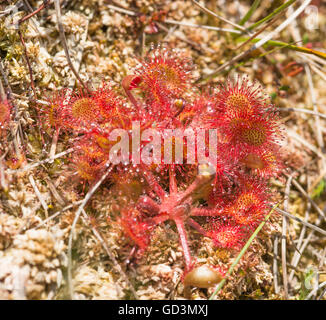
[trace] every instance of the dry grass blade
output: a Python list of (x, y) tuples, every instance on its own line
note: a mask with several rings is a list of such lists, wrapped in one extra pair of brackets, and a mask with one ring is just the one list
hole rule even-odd
[(241, 20), (238, 24), (243, 26), (252, 16), (253, 15), (260, 4), (261, 0), (255, 0), (246, 14)]
[(48, 186), (52, 194), (55, 198), (58, 204), (62, 207), (64, 207), (66, 205), (66, 201), (63, 198), (59, 193), (56, 187), (49, 176), (45, 179), (46, 181)]
[(326, 234), (326, 230), (324, 230), (320, 228), (313, 224), (307, 222), (299, 218), (298, 217), (291, 214), (290, 213), (278, 208), (276, 210), (282, 214), (289, 218), (297, 221), (311, 229), (325, 236)]
[[(268, 46), (285, 48), (298, 52), (302, 53), (309, 54), (311, 58), (318, 59), (319, 62), (323, 60), (322, 64), (325, 64), (326, 57), (326, 53), (317, 50), (295, 45), (293, 42), (289, 43), (281, 41), (272, 40), (268, 40), (264, 45), (268, 45)], [(250, 38), (246, 37), (240, 37), (235, 40), (239, 41), (246, 41)], [(253, 43), (257, 43), (262, 39), (258, 38), (255, 38), (250, 41)]]
[(289, 0), (283, 4), (271, 13), (262, 19), (256, 22), (250, 26), (249, 25), (248, 30), (252, 30), (271, 19), (280, 13), (283, 13), (289, 6), (291, 9), (291, 5), (298, 0)]
[(191, 0), (193, 3), (205, 12), (214, 17), (228, 24), (232, 25), (232, 26), (237, 28), (245, 32), (247, 32), (247, 29), (242, 26), (227, 19), (219, 15), (203, 6), (198, 2), (194, 0)]
[(284, 108), (279, 108), (280, 111), (284, 110), (285, 111), (289, 111), (298, 112), (314, 115), (318, 116), (318, 117), (326, 119), (326, 115), (321, 113), (317, 112), (307, 109), (294, 108), (290, 107), (287, 108), (283, 107)]
[(176, 21), (174, 20), (167, 19), (163, 21), (168, 24), (169, 24), (182, 26), (196, 28), (202, 28), (204, 29), (217, 31), (228, 32), (236, 34), (241, 34), (241, 32), (237, 30), (233, 29), (221, 28), (212, 26), (195, 24), (183, 22)]
[(227, 62), (222, 65), (217, 69), (208, 76), (212, 77), (219, 73), (219, 72), (223, 70), (234, 63), (245, 57), (253, 51), (261, 47), (288, 26), (294, 20), (301, 14), (310, 3), (313, 0), (305, 0), (301, 6), (290, 16), (274, 30), (268, 34), (263, 38), (260, 40), (249, 49), (239, 54)]
[(310, 3), (313, 0), (305, 0), (298, 9), (293, 12), (289, 17), (274, 30), (268, 34), (259, 41), (253, 47), (257, 49), (258, 48), (265, 44), (268, 41), (272, 39), (290, 24), (301, 14)]
[(46, 218), (48, 218), (48, 207), (44, 200), (44, 199), (39, 190), (32, 175), (29, 175), (29, 180), (35, 192), (35, 193), (39, 200), (45, 212)]
[(277, 16), (271, 21), (255, 33), (250, 36), (250, 38), (238, 46), (235, 50), (236, 51), (237, 51), (243, 47), (254, 39), (265, 30), (272, 25), (277, 21), (277, 19), (281, 14), (278, 16)]
[(291, 181), (294, 186), (309, 200), (312, 205), (316, 210), (319, 215), (325, 220), (326, 220), (326, 218), (325, 214), (319, 207), (315, 202), (309, 195), (295, 179), (292, 179)]

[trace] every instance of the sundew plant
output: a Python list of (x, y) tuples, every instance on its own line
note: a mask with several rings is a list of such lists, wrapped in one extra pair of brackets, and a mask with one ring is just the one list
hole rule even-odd
[[(185, 275), (197, 266), (192, 256), (188, 238), (188, 232), (196, 232), (211, 239), (215, 247), (235, 251), (241, 248), (269, 211), (271, 193), (268, 180), (279, 175), (281, 166), (279, 152), (282, 135), (275, 108), (264, 95), (261, 87), (244, 77), (226, 80), (224, 84), (199, 90), (194, 83), (192, 61), (178, 52), (161, 46), (151, 49), (144, 59), (139, 59), (137, 66), (123, 80), (121, 84), (125, 94), (120, 93), (107, 82), (96, 89), (63, 90), (56, 93), (40, 111), (44, 125), (71, 135), (71, 146), (74, 150), (70, 158), (71, 164), (78, 173), (82, 183), (94, 183), (109, 171), (107, 179), (113, 183), (118, 179), (119, 183), (129, 187), (124, 190), (136, 189), (136, 195), (119, 208), (118, 222), (131, 243), (135, 244), (140, 254), (146, 250), (151, 241), (152, 235), (156, 227), (171, 220), (175, 225), (183, 252)], [(125, 197), (123, 189), (119, 194)]]
[(0, 299), (112, 299), (116, 300), (251, 299), (325, 299), (325, 205), (326, 197), (325, 114), (326, 110), (325, 87), (326, 72), (325, 31), (326, 4), (319, 0), (250, 1), (200, 0), (73, 0), (0, 0)]

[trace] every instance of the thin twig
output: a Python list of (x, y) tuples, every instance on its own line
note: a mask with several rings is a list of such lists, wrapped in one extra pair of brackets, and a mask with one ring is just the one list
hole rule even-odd
[(317, 283), (316, 288), (313, 289), (308, 295), (305, 299), (306, 300), (310, 300), (313, 296), (317, 294), (317, 291), (325, 286), (326, 286), (326, 281), (322, 282), (322, 283), (318, 285)]
[(326, 119), (326, 115), (321, 113), (317, 112), (307, 109), (296, 108), (290, 107), (283, 107), (278, 109), (281, 111), (289, 111), (305, 113), (318, 116), (321, 118), (322, 118)]
[(47, 183), (47, 184), (52, 194), (55, 198), (58, 204), (62, 207), (64, 207), (66, 205), (66, 201), (63, 198), (59, 193), (56, 187), (49, 176), (48, 175), (46, 179)]
[(313, 110), (315, 113), (316, 134), (317, 142), (319, 147), (322, 149), (324, 148), (324, 142), (320, 126), (320, 120), (318, 114), (317, 116), (318, 112), (317, 101), (313, 83), (312, 77), (311, 73), (310, 68), (306, 63), (305, 65), (305, 69), (309, 86), (311, 97), (311, 101), (313, 106)]
[(309, 200), (312, 205), (316, 210), (319, 215), (326, 221), (326, 218), (325, 214), (319, 207), (315, 202), (309, 195), (295, 179), (292, 179), (291, 181), (294, 186)]
[[(286, 245), (287, 225), (287, 217), (283, 215), (282, 224), (282, 231), (281, 248), (282, 268), (282, 272), (284, 291), (284, 298), (288, 300), (288, 279), (287, 270), (286, 265), (287, 267), (286, 254)], [(293, 178), (294, 171), (293, 174), (290, 176), (288, 178), (285, 189), (285, 193), (284, 202), (283, 206), (285, 211), (288, 211), (289, 195), (290, 193), (291, 181)]]
[[(110, 259), (113, 263), (113, 265), (123, 277), (126, 283), (129, 287), (131, 291), (134, 296), (134, 298), (138, 300), (139, 298), (137, 294), (135, 289), (131, 283), (128, 277), (115, 257), (114, 253), (112, 251), (109, 247), (104, 239), (101, 235), (99, 231), (95, 226), (91, 226), (92, 231), (94, 235), (100, 243), (105, 250)], [(87, 222), (89, 219), (84, 209), (83, 208), (82, 213)]]
[[(303, 272), (306, 270), (300, 269), (301, 268), (291, 266), (291, 264), (287, 262), (287, 266), (288, 268), (297, 272)], [(272, 254), (268, 252), (267, 254), (272, 257), (273, 255), (273, 259), (274, 257), (277, 261), (281, 262), (281, 260), (282, 260), (280, 256), (278, 254), (275, 258), (274, 254)]]
[(39, 224), (36, 227), (32, 228), (31, 229), (31, 230), (40, 228), (41, 227), (51, 220), (52, 220), (58, 216), (62, 213), (82, 203), (83, 201), (84, 200), (79, 200), (81, 201), (78, 201), (68, 205), (52, 215), (48, 218), (44, 220)]
[(35, 192), (35, 193), (39, 200), (45, 212), (46, 218), (48, 218), (48, 207), (41, 194), (38, 188), (32, 175), (29, 175), (29, 180)]
[(294, 131), (289, 128), (287, 128), (287, 135), (293, 138), (309, 149), (321, 158), (324, 158), (325, 156), (318, 148), (310, 143)]
[(325, 262), (326, 252), (326, 247), (323, 249), (322, 256), (320, 259), (319, 268), (323, 268), (321, 267), (323, 266)]
[[(185, 26), (192, 27), (196, 27), (214, 30), (221, 31), (238, 33), (242, 33), (237, 30), (219, 28), (208, 26), (204, 26), (182, 22), (166, 19), (168, 20), (164, 20), (164, 23), (167, 23), (175, 25)], [(132, 11), (119, 7), (112, 5), (108, 5), (109, 8), (115, 11), (126, 14), (132, 16), (136, 16), (139, 14), (136, 12)], [(203, 51), (202, 47), (198, 44), (191, 41), (184, 37), (177, 35), (175, 35), (175, 37), (189, 44), (195, 49), (199, 51)], [(156, 22), (156, 25), (161, 29), (166, 32), (170, 35), (172, 31), (165, 27), (162, 23)], [(207, 47), (205, 47), (205, 50), (214, 53), (214, 51)]]
[(9, 169), (5, 171), (9, 174), (19, 173), (27, 171), (32, 169), (40, 165), (45, 163), (49, 163), (53, 162), (53, 160), (61, 157), (70, 153), (74, 151), (74, 148), (70, 148), (66, 150), (57, 154), (51, 158), (49, 158), (35, 162), (25, 165), (23, 168), (14, 170), (13, 169)]
[[(315, 92), (311, 73), (310, 68), (308, 64), (305, 64), (305, 70), (310, 91), (311, 99), (312, 105), (313, 103), (313, 108), (314, 112), (318, 112), (317, 101), (316, 95)], [(325, 146), (323, 138), (323, 134), (321, 128), (320, 119), (318, 115), (314, 115), (315, 122), (315, 126), (316, 138), (318, 146), (321, 151), (325, 150)], [(318, 163), (321, 168), (319, 167), (319, 171), (323, 171), (326, 167), (326, 161), (324, 157)]]
[[(204, 50), (200, 45), (187, 39), (187, 38), (177, 35), (174, 36), (179, 39), (185, 42), (192, 46), (194, 49), (200, 52), (203, 52)], [(156, 25), (161, 29), (168, 33), (169, 33), (170, 30), (162, 24), (158, 22), (156, 22)], [(208, 50), (208, 48), (205, 48), (205, 50)]]
[(326, 288), (325, 288), (322, 293), (318, 298), (317, 300), (321, 300), (326, 294)]
[(26, 60), (28, 67), (32, 89), (34, 96), (35, 101), (37, 98), (34, 80), (33, 78), (33, 74), (31, 65), (27, 51), (27, 49), (20, 27), (23, 22), (31, 18), (45, 8), (49, 2), (49, 0), (44, 0), (42, 5), (37, 9), (29, 14), (25, 16), (18, 21), (18, 32), (20, 39), (21, 42), (24, 49), (24, 52)]
[(276, 235), (274, 239), (273, 248), (273, 275), (274, 289), (276, 294), (280, 293), (279, 292), (278, 277), (278, 265), (277, 261), (278, 251), (278, 245), (279, 239), (277, 235)]
[(129, 10), (116, 6), (112, 5), (108, 5), (108, 8), (113, 10), (114, 11), (126, 14), (132, 16), (137, 16), (137, 13), (133, 11)]
[[(321, 253), (319, 252), (321, 251), (316, 250), (313, 246), (309, 245), (307, 247), (307, 251), (311, 254), (312, 254), (318, 258), (319, 259), (323, 258), (322, 257)], [(324, 265), (326, 264), (326, 260), (324, 260)]]
[(311, 65), (311, 69), (316, 73), (325, 81), (326, 81), (326, 74), (324, 73), (318, 68), (314, 65)]
[(27, 51), (27, 48), (23, 37), (21, 31), (19, 27), (18, 31), (18, 35), (19, 33), (20, 40), (24, 49), (24, 53), (25, 57), (29, 72), (30, 79), (32, 91), (33, 91), (34, 98), (36, 101), (37, 97), (36, 90), (34, 81), (33, 77), (33, 73), (31, 65)]
[(324, 230), (320, 228), (313, 224), (307, 222), (301, 219), (296, 216), (292, 215), (292, 214), (281, 209), (277, 208), (276, 210), (282, 214), (289, 218), (297, 221), (311, 229), (317, 232), (326, 236), (326, 230)]
[(320, 62), (317, 63), (313, 57), (315, 56), (310, 56), (302, 54), (303, 53), (296, 52), (296, 55), (306, 62), (308, 62), (311, 69), (319, 75), (322, 79), (326, 81), (326, 74), (322, 72), (323, 68), (324, 67), (319, 64)]
[(62, 46), (63, 46), (67, 61), (69, 66), (71, 70), (74, 74), (76, 78), (82, 85), (88, 91), (88, 87), (80, 77), (74, 66), (70, 57), (68, 48), (65, 35), (64, 28), (62, 23), (61, 14), (60, 1), (58, 0), (54, 0), (56, 15), (60, 38)]
[(74, 220), (72, 224), (70, 233), (68, 241), (68, 265), (67, 269), (68, 277), (68, 286), (71, 299), (74, 299), (74, 289), (72, 279), (72, 241), (75, 228), (75, 227), (84, 208), (87, 203), (98, 188), (107, 177), (112, 170), (113, 166), (109, 166), (105, 173), (102, 176), (93, 186), (86, 195), (84, 199), (76, 212)]
[(191, 0), (193, 3), (205, 12), (214, 17), (228, 24), (232, 25), (232, 26), (237, 28), (245, 32), (247, 32), (247, 29), (244, 27), (225, 18), (219, 15), (203, 6), (198, 2), (194, 0)]
[(0, 11), (0, 17), (6, 16), (7, 15), (13, 12), (15, 12), (19, 10), (23, 5), (23, 3), (19, 2), (15, 3), (17, 4), (7, 7), (4, 11)]
[[(291, 265), (295, 267), (297, 266), (299, 262), (302, 255), (303, 251), (305, 247), (305, 241), (302, 246), (302, 244), (306, 232), (306, 228), (307, 228), (304, 224), (301, 230), (297, 244), (298, 249), (299, 247), (299, 252), (297, 251), (295, 251), (293, 257), (291, 261)], [(307, 207), (305, 213), (304, 221), (307, 222), (309, 218), (309, 215), (311, 207), (311, 203), (309, 202), (308, 201)], [(289, 283), (291, 283), (293, 279), (294, 275), (294, 271), (292, 270), (289, 276)], [(309, 186), (309, 179), (307, 182), (307, 186)]]
[[(294, 264), (291, 265), (294, 267), (296, 267), (297, 266), (304, 251), (311, 240), (314, 234), (314, 230), (312, 231), (311, 231), (307, 237), (303, 242), (302, 245), (299, 250), (299, 254), (296, 250), (297, 256), (298, 258), (296, 259)], [(293, 277), (294, 275), (294, 271), (291, 272), (292, 277)], [(292, 282), (292, 278), (291, 279), (289, 279), (289, 281), (291, 280)]]
[(51, 0), (43, 0), (43, 4), (41, 4), (41, 6), (37, 9), (29, 14), (25, 16), (19, 20), (18, 24), (20, 24), (29, 19), (38, 13), (42, 10), (49, 4)]

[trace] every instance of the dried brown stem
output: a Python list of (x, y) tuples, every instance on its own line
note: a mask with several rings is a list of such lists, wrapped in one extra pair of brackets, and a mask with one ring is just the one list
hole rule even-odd
[(81, 79), (72, 62), (69, 52), (65, 35), (64, 28), (62, 23), (61, 14), (60, 1), (58, 0), (54, 0), (56, 14), (58, 27), (59, 31), (59, 34), (62, 46), (63, 46), (67, 61), (70, 68), (76, 78), (85, 89), (88, 90), (88, 88), (84, 81)]
[(34, 98), (36, 101), (37, 97), (34, 80), (33, 77), (33, 73), (30, 61), (28, 55), (26, 45), (20, 29), (18, 29), (18, 33), (20, 38), (20, 40), (24, 49), (24, 51), (26, 62), (28, 67), (31, 84), (32, 91), (33, 91)]

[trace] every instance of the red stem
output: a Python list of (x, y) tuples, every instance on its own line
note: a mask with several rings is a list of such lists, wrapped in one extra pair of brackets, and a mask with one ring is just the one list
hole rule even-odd
[(207, 233), (205, 229), (200, 226), (196, 221), (191, 218), (188, 218), (187, 223), (192, 227), (197, 230), (197, 231), (205, 236), (206, 236)]
[(132, 91), (128, 90), (125, 89), (126, 94), (131, 103), (134, 105), (137, 110), (140, 110), (140, 107), (138, 102), (131, 92)]
[(157, 216), (152, 218), (151, 221), (153, 221), (154, 225), (157, 225), (162, 223), (171, 218), (168, 215), (164, 214), (161, 215)]
[(197, 176), (196, 178), (190, 186), (182, 193), (181, 193), (179, 198), (178, 199), (177, 205), (181, 203), (192, 194), (195, 190), (200, 188), (201, 187), (205, 184), (209, 182), (209, 180), (205, 177), (201, 176)]
[(220, 215), (220, 211), (214, 208), (195, 208), (191, 210), (190, 215), (191, 216), (215, 216)]
[(131, 92), (132, 88), (131, 87), (130, 88), (131, 84), (135, 78), (135, 76), (131, 75), (127, 75), (122, 81), (122, 86), (124, 89), (128, 98), (132, 104), (136, 107), (137, 110), (139, 110), (141, 109), (137, 100), (133, 95)]
[(159, 214), (160, 207), (159, 206), (156, 202), (149, 197), (147, 196), (143, 196), (138, 200), (137, 207), (139, 206), (141, 209), (147, 212), (151, 215), (154, 215)]
[(192, 264), (190, 251), (188, 245), (187, 237), (183, 220), (181, 219), (177, 219), (173, 220), (175, 221), (177, 227), (184, 256), (187, 270), (190, 270)]
[(149, 185), (160, 199), (162, 202), (164, 198), (165, 198), (166, 194), (162, 187), (160, 185), (157, 181), (155, 177), (151, 172), (146, 170), (143, 165), (144, 171), (144, 176), (146, 180)]
[(170, 183), (169, 188), (170, 194), (174, 194), (177, 193), (178, 189), (177, 191), (177, 184), (175, 174), (175, 170), (174, 166), (171, 166), (169, 170), (169, 177)]
[(46, 6), (49, 2), (49, 0), (46, 0), (39, 8), (27, 15), (20, 19), (18, 23), (20, 24), (25, 21), (27, 20), (39, 12), (46, 7)]

